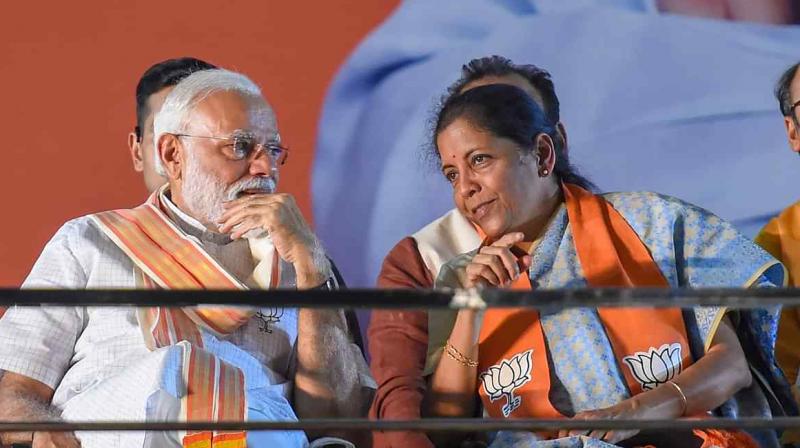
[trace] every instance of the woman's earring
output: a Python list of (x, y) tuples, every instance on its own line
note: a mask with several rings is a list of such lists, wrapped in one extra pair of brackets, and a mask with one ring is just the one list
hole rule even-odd
[(540, 173), (540, 177), (547, 177), (549, 174), (549, 170), (547, 169), (543, 169)]

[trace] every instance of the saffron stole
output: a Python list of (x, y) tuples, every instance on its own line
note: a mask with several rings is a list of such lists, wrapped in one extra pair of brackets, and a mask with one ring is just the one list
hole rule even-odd
[[(201, 330), (205, 330), (220, 337), (231, 333), (250, 320), (256, 310), (240, 307), (153, 307), (139, 309), (137, 315), (146, 346), (152, 350), (186, 341), (188, 348), (184, 351), (183, 376), (187, 389), (181, 400), (181, 417), (187, 421), (245, 421), (247, 408), (244, 378), (241, 371), (205, 350)], [(92, 215), (93, 222), (135, 263), (138, 283), (147, 288), (180, 289), (247, 289), (247, 287), (228, 273), (195, 242), (174, 225), (166, 214), (161, 198), (162, 189), (153, 193), (145, 203), (137, 208), (104, 212)], [(224, 432), (196, 431), (186, 433), (182, 438), (184, 448), (246, 448), (246, 432)], [(279, 283), (277, 252), (272, 252), (270, 280), (258, 285), (267, 288), (274, 287)]]
[[(667, 282), (638, 236), (620, 214), (604, 199), (574, 185), (566, 184), (563, 188), (566, 206), (576, 248), (587, 283), (592, 287), (669, 287)], [(505, 363), (513, 366), (517, 363), (528, 364), (529, 371), (540, 372), (514, 389), (509, 400), (498, 399), (482, 387), (478, 389), (485, 409), (493, 417), (510, 417), (512, 413), (520, 417), (563, 418), (549, 400), (550, 381), (546, 347), (538, 311), (528, 308), (494, 309), (486, 311), (479, 339), (479, 372), (490, 374)], [(652, 309), (634, 308), (599, 308), (598, 312), (620, 366), (625, 366), (622, 357), (666, 344), (680, 344), (683, 368), (688, 367), (692, 362), (682, 311), (677, 308)], [(632, 395), (640, 394), (642, 386), (628, 369), (621, 368)], [(532, 288), (528, 275), (520, 275), (511, 289), (528, 290)], [(517, 360), (513, 357), (529, 351), (533, 353)], [(512, 403), (513, 395), (526, 398)]]

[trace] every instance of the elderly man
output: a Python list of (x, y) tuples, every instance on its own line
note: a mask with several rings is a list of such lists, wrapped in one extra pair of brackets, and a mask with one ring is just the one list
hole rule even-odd
[[(800, 287), (800, 202), (796, 202), (784, 210), (767, 224), (756, 237), (756, 242), (782, 262), (789, 272), (789, 286)], [(775, 93), (783, 119), (790, 148), (793, 152), (800, 154), (800, 122), (797, 109), (800, 105), (800, 77), (798, 73), (799, 63), (795, 63), (782, 74), (775, 88)], [(776, 357), (791, 383), (796, 384), (800, 367), (800, 313), (794, 307), (784, 309), (781, 315), (776, 346)], [(795, 394), (799, 393), (796, 385)]]
[(155, 115), (161, 108), (166, 97), (178, 82), (197, 71), (217, 68), (215, 66), (202, 60), (191, 57), (183, 57), (158, 62), (147, 69), (139, 80), (136, 89), (136, 125), (134, 131), (128, 134), (128, 144), (135, 172), (142, 172), (146, 188), (151, 193), (167, 182), (166, 178), (155, 171), (156, 159), (153, 142), (153, 120)]
[[(152, 421), (175, 420), (291, 420), (296, 418), (362, 416), (371, 398), (372, 384), (360, 351), (349, 340), (344, 314), (338, 310), (257, 309), (214, 307), (155, 308), (17, 307), (0, 320), (0, 368), (6, 372), (0, 381), (0, 420), (39, 420), (43, 419)], [(279, 167), (288, 153), (281, 145), (275, 115), (256, 85), (244, 75), (222, 70), (207, 70), (193, 73), (174, 88), (155, 117), (154, 130), (159, 171), (170, 181), (138, 208), (99, 213), (69, 221), (50, 240), (23, 286), (31, 288), (224, 288), (233, 289), (287, 287), (326, 289), (337, 286), (330, 262), (289, 194), (275, 194)], [(300, 432), (220, 433), (203, 432), (123, 433), (59, 433), (3, 434), (3, 443), (32, 440), (34, 447), (61, 446), (107, 447), (219, 446), (305, 446), (307, 437)]]
[[(147, 190), (151, 193), (167, 182), (166, 178), (155, 171), (155, 155), (152, 136), (153, 117), (160, 109), (167, 95), (178, 82), (195, 71), (217, 68), (215, 66), (204, 61), (190, 57), (183, 57), (161, 61), (147, 69), (138, 82), (136, 89), (136, 125), (133, 132), (128, 133), (128, 145), (133, 164), (134, 170), (143, 174), (143, 179)], [(6, 308), (0, 307), (0, 318), (4, 313)]]

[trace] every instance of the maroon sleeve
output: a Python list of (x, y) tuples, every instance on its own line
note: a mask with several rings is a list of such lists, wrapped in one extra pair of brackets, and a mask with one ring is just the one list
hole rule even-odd
[[(370, 417), (378, 419), (412, 420), (420, 418), (421, 406), (426, 386), (423, 373), (427, 351), (428, 337), (427, 329), (428, 323), (427, 312), (412, 310), (375, 310), (372, 314), (368, 331), (369, 344), (371, 355), (371, 371), (378, 385), (375, 399), (370, 410)], [(399, 242), (385, 258), (377, 283), (379, 288), (432, 288), (433, 280), (420, 256), (415, 239), (408, 237)], [(433, 448), (434, 446), (424, 433), (406, 432), (375, 432), (373, 445), (377, 448), (395, 448), (408, 447)]]

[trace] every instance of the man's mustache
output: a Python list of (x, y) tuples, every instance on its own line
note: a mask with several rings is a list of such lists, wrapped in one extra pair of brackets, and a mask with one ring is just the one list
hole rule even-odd
[(265, 193), (274, 193), (278, 184), (273, 176), (265, 176), (263, 177), (253, 177), (240, 180), (228, 187), (226, 192), (227, 200), (231, 200), (235, 199), (243, 192), (249, 190), (255, 190), (262, 191)]

